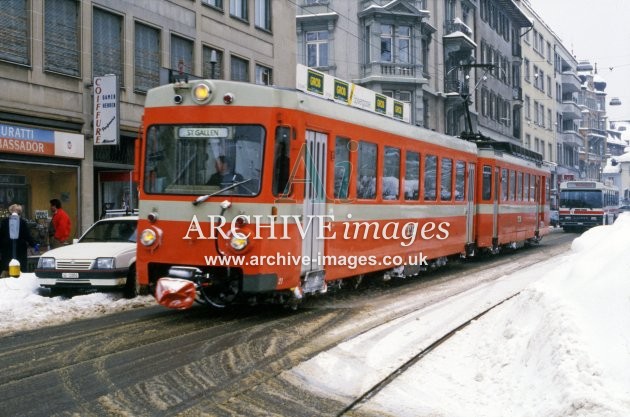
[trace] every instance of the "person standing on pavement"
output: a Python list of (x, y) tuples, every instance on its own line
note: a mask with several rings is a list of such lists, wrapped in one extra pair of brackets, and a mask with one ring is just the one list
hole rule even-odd
[[(0, 266), (1, 276), (6, 276), (9, 268), (9, 264), (13, 258), (20, 262), (20, 268), (25, 271), (27, 267), (28, 255), (28, 246), (34, 247), (35, 252), (39, 252), (39, 246), (31, 235), (27, 221), (21, 217), (22, 211), (22, 206), (18, 204), (13, 204), (8, 208), (10, 216), (1, 220), (0, 225), (1, 264)], [(16, 236), (11, 236), (10, 218), (16, 215), (19, 219), (19, 227)]]
[(66, 244), (70, 236), (71, 228), (71, 221), (67, 213), (62, 208), (61, 201), (58, 199), (51, 199), (50, 201), (52, 216), (51, 224), (55, 234), (51, 237), (51, 241), (50, 243), (52, 249)]

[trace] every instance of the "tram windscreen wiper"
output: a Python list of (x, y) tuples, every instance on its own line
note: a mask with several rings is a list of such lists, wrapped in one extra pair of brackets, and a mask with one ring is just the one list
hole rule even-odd
[(248, 178), (248, 179), (243, 180), (229, 185), (213, 193), (206, 195), (200, 196), (195, 200), (191, 203), (194, 205), (197, 205), (201, 203), (206, 201), (209, 198), (220, 194), (227, 191), (244, 184), (249, 182), (253, 179), (252, 178)]

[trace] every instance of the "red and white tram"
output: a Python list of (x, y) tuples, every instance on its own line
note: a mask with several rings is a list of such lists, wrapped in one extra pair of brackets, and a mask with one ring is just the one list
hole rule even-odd
[(324, 292), (329, 284), (374, 273), (402, 276), (417, 274), (427, 263), (442, 264), (448, 257), (472, 255), (480, 250), (495, 252), (505, 246), (518, 246), (529, 241), (538, 241), (548, 230), (549, 213), (546, 193), (549, 173), (537, 154), (528, 153), (524, 159), (510, 147), (492, 142), (476, 143), (445, 135), (298, 91), (220, 80), (198, 80), (156, 87), (148, 92), (136, 160), (139, 189), (139, 240), (137, 258), (138, 284), (151, 287), (161, 304), (174, 308), (189, 308), (195, 298), (218, 308), (240, 300), (292, 302), (306, 294)]

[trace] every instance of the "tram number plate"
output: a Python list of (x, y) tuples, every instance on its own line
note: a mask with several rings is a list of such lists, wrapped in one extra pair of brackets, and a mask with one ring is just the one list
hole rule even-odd
[(79, 273), (77, 272), (63, 272), (62, 274), (62, 278), (79, 278)]

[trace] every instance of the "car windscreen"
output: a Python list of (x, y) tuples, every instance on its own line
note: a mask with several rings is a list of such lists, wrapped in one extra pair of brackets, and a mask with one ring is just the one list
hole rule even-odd
[(133, 220), (118, 220), (116, 221), (106, 221), (98, 222), (91, 227), (78, 241), (82, 242), (136, 242), (137, 232), (136, 234), (137, 221)]

